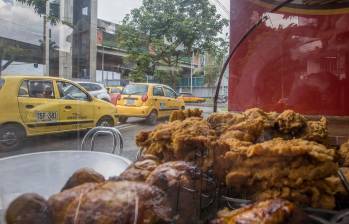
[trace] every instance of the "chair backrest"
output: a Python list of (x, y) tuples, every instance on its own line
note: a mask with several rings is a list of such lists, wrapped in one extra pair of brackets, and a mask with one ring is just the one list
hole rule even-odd
[[(98, 136), (102, 136), (108, 135), (112, 136), (113, 140), (112, 154), (121, 155), (123, 152), (123, 145), (124, 145), (123, 141), (123, 137), (121, 133), (117, 128), (113, 127), (97, 127), (88, 131), (86, 135), (84, 137), (81, 144), (80, 149), (80, 150), (84, 151), (85, 147), (87, 151), (93, 151), (95, 150), (96, 140)], [(89, 142), (89, 148), (87, 148), (86, 147)]]

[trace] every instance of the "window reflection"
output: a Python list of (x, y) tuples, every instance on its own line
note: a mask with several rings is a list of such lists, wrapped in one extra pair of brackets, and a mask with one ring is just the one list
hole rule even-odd
[[(96, 11), (93, 16), (91, 13), (91, 0), (49, 0), (45, 6), (41, 2), (20, 0), (0, 0), (0, 19), (1, 23), (0, 32), (0, 48), (1, 74), (16, 75), (20, 74), (29, 75), (45, 75), (69, 78), (91, 79), (90, 64), (96, 64), (95, 57), (91, 57), (91, 51), (95, 52), (94, 48), (90, 43), (96, 31), (91, 28), (97, 24), (91, 22), (91, 15), (96, 19)], [(92, 79), (96, 75), (93, 72)]]

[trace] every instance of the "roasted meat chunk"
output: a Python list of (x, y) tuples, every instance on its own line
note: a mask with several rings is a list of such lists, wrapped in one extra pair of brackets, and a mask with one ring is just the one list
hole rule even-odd
[(52, 196), (49, 200), (55, 219), (55, 224), (84, 224), (88, 223), (93, 224), (111, 224), (118, 223), (122, 224), (137, 223), (141, 224), (146, 223), (167, 222), (171, 221), (171, 208), (168, 206), (165, 193), (156, 187), (137, 182), (120, 181), (118, 182), (107, 182), (100, 184), (86, 184), (65, 191), (56, 195)]
[(102, 175), (91, 169), (85, 168), (81, 169), (80, 169), (73, 174), (68, 180), (64, 187), (63, 187), (61, 191), (62, 191), (87, 183), (101, 183), (105, 181), (105, 179)]
[(232, 188), (235, 193), (239, 195), (249, 195), (248, 198), (255, 201), (276, 198), (283, 198), (301, 205), (306, 205), (321, 208), (335, 208), (334, 189), (326, 182), (326, 178), (336, 175), (339, 166), (334, 162), (335, 150), (326, 148), (325, 146), (317, 143), (299, 139), (289, 140), (285, 140), (278, 138), (263, 143), (251, 145), (242, 145), (227, 152), (217, 163), (223, 163), (226, 165), (220, 165), (216, 173), (221, 172), (222, 166), (226, 173), (225, 178), (225, 182), (228, 187)]
[(146, 160), (137, 161), (134, 163), (125, 171), (117, 178), (117, 180), (138, 181), (145, 182), (148, 177), (150, 174), (159, 164), (160, 163), (155, 160), (149, 159), (144, 159)]
[(180, 224), (183, 223), (194, 223), (197, 221), (195, 216), (197, 207), (199, 206), (199, 188), (205, 188), (204, 183), (200, 183), (199, 179), (200, 171), (196, 167), (191, 164), (187, 162), (181, 161), (176, 161), (172, 162), (165, 163), (157, 167), (149, 176), (146, 181), (146, 183), (159, 188), (164, 191), (167, 195), (168, 201), (172, 209), (176, 213), (177, 217), (176, 223)]
[(100, 184), (92, 183), (88, 183), (69, 189), (62, 192), (54, 195), (49, 198), (48, 202), (53, 213), (53, 220), (55, 224), (62, 224), (69, 223), (65, 221), (65, 220), (67, 212), (70, 208), (71, 202), (72, 204), (75, 200), (79, 200), (79, 198), (91, 191), (95, 190)]
[(309, 223), (306, 216), (291, 203), (287, 201), (279, 199), (275, 199), (273, 200), (268, 200), (259, 202), (236, 210), (231, 211), (227, 209), (223, 210), (218, 213), (218, 218), (212, 221), (211, 224), (298, 224)]
[(9, 224), (53, 224), (52, 212), (47, 201), (42, 197), (36, 194), (24, 194), (13, 201), (8, 208), (6, 214), (6, 223)]

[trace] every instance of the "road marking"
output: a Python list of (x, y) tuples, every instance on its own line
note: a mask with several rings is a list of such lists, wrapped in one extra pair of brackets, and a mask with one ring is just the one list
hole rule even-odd
[(117, 126), (115, 127), (119, 130), (124, 130), (132, 127), (136, 127), (136, 125), (132, 124), (130, 124), (128, 125)]
[(130, 126), (131, 125), (135, 125), (133, 124), (127, 123), (125, 124), (121, 124), (116, 126), (117, 128), (121, 128)]

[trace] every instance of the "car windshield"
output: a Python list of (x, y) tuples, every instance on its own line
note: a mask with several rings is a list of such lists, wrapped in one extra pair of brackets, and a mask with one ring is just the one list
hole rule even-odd
[(85, 89), (88, 91), (98, 91), (103, 89), (100, 85), (91, 83), (77, 83), (80, 85)]
[(122, 94), (127, 95), (143, 95), (147, 94), (148, 90), (148, 85), (142, 85), (136, 84), (138, 85), (128, 85), (123, 89)]

